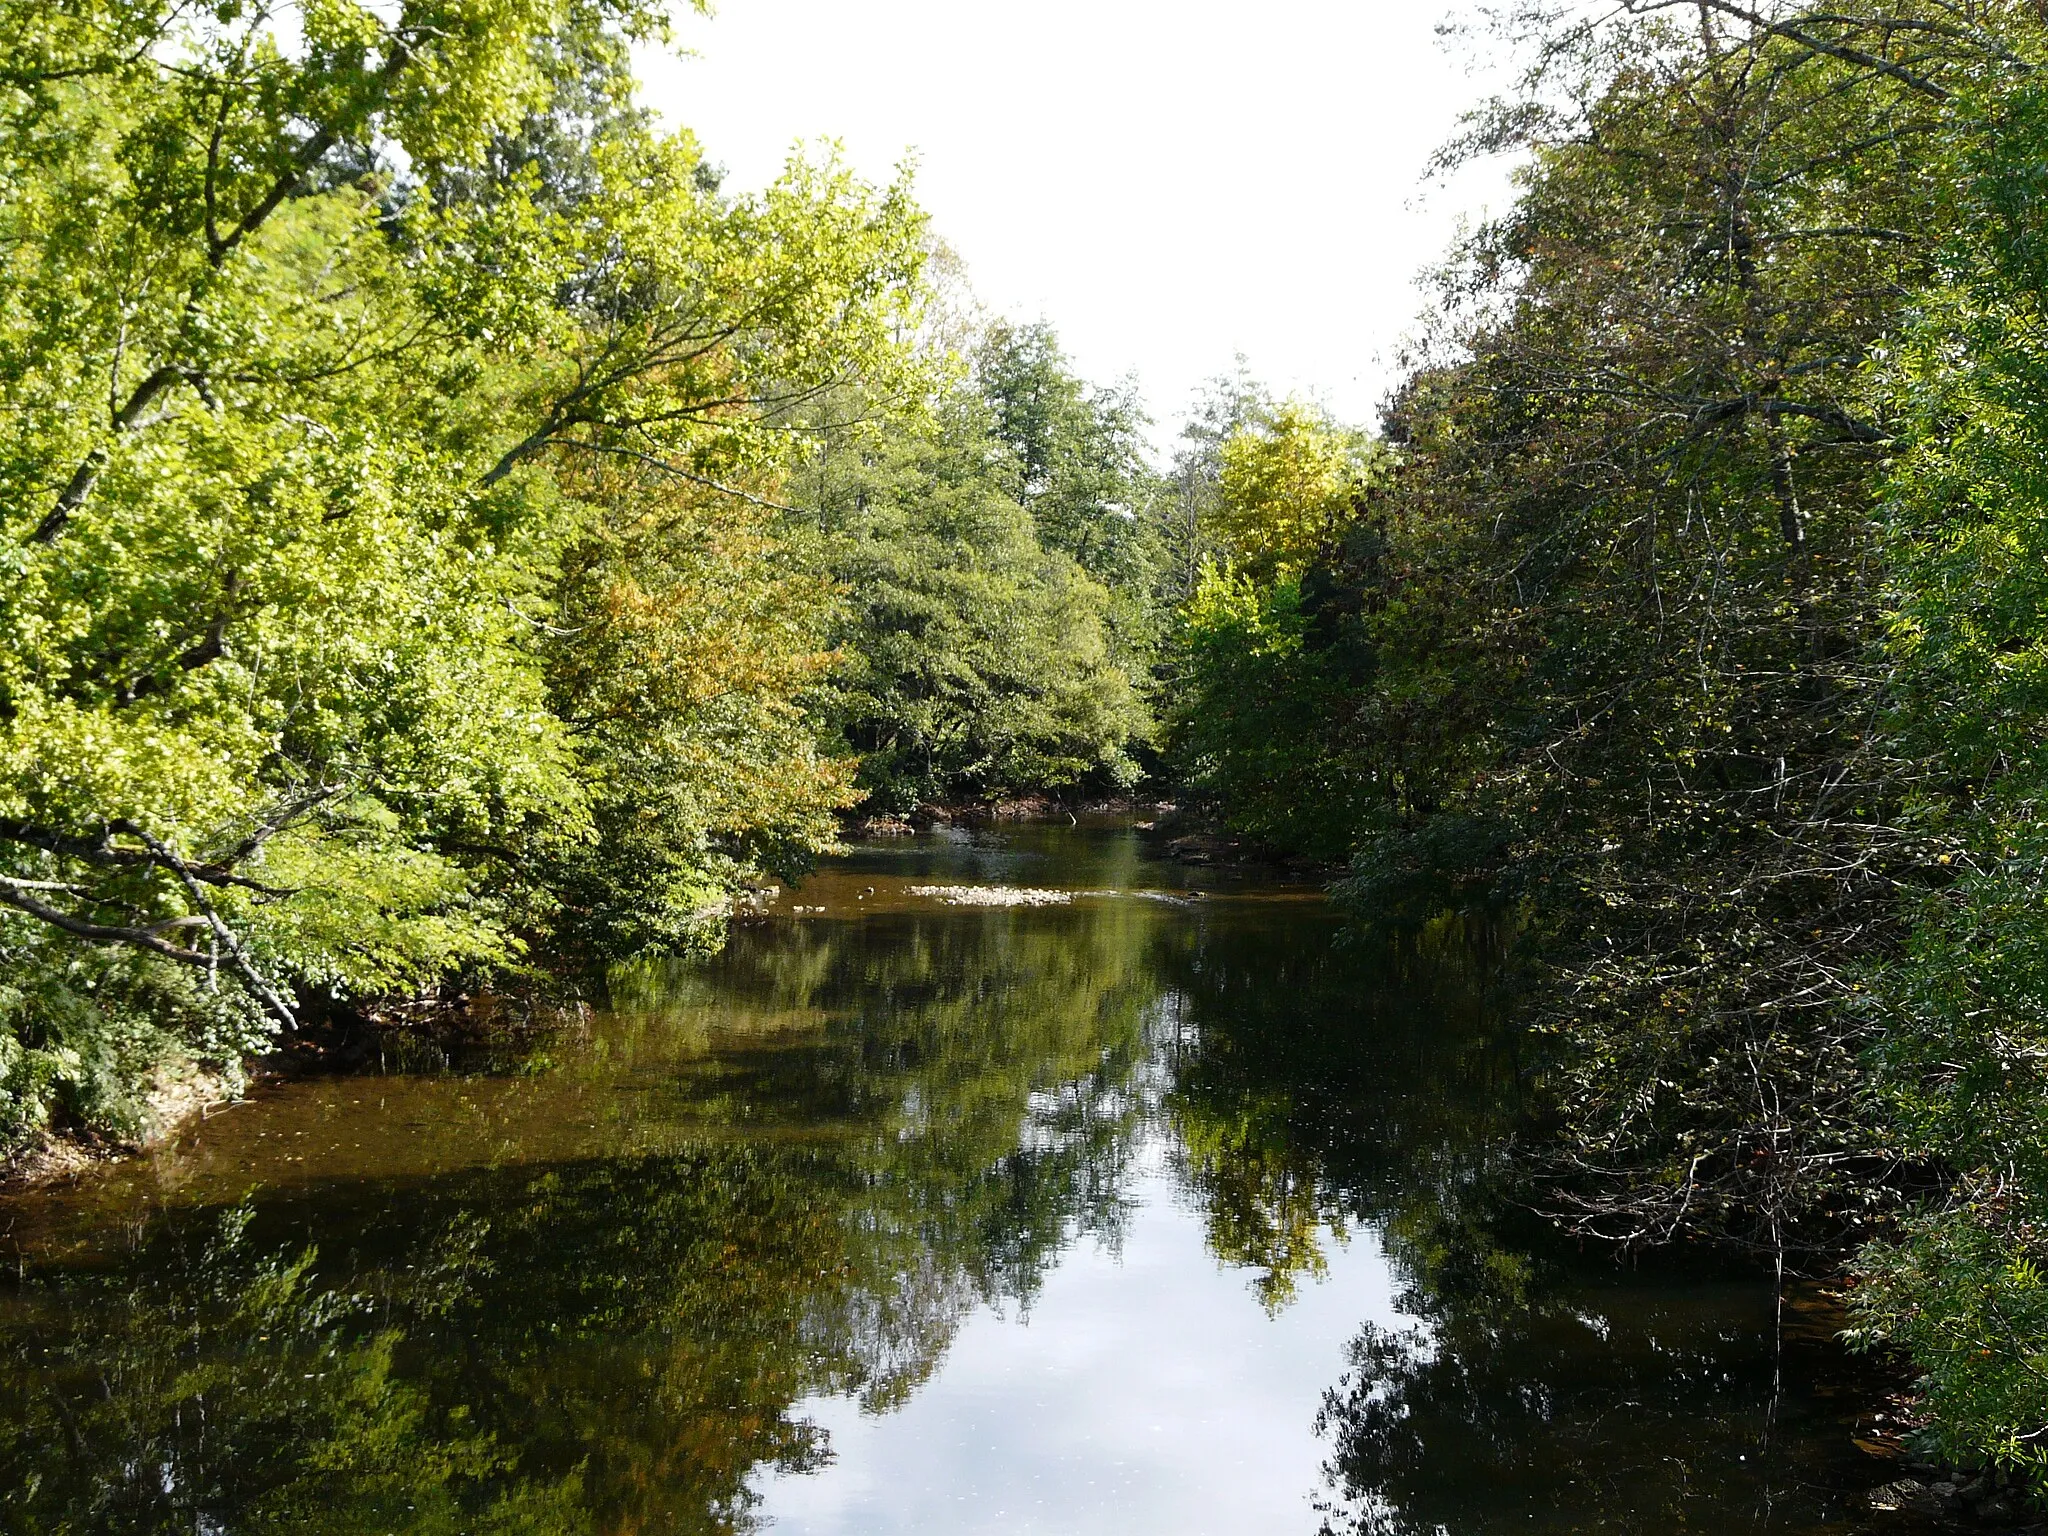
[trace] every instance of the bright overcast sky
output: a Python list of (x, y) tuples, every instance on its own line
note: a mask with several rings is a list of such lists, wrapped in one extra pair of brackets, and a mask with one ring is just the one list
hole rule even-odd
[(679, 38), (695, 55), (642, 60), (649, 100), (671, 124), (691, 127), (739, 190), (765, 185), (795, 141), (836, 138), (862, 173), (885, 180), (906, 152), (918, 157), (918, 198), (968, 265), (979, 298), (998, 314), (1052, 321), (1084, 375), (1104, 381), (1135, 372), (1164, 436), (1199, 384), (1245, 354), (1254, 375), (1281, 391), (1311, 394), (1347, 418), (1369, 422), (1390, 379), (1392, 352), (1422, 303), (1413, 278), (1451, 239), (1459, 215), (1502, 205), (1507, 185), (1499, 167), (1475, 169), (1446, 187), (1423, 185), (1424, 163), (1485, 86), (1461, 54), (1445, 52), (1434, 31), (1454, 0), (1038, 0), (1029, 6), (977, 0), (720, 0), (714, 18), (685, 20)]

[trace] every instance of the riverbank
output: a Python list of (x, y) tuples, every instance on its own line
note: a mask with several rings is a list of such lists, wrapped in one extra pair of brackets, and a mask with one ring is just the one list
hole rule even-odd
[(127, 1137), (112, 1137), (61, 1128), (47, 1131), (0, 1159), (0, 1192), (16, 1193), (71, 1180), (106, 1164), (142, 1155), (176, 1137), (194, 1123), (238, 1101), (248, 1081), (247, 1073), (234, 1073), (192, 1062), (162, 1065), (140, 1097), (135, 1130)]
[(1282, 871), (1294, 877), (1337, 877), (1344, 866), (1315, 860), (1238, 835), (1214, 817), (1176, 800), (1140, 797), (1100, 798), (1071, 801), (1048, 795), (1028, 795), (987, 802), (926, 803), (904, 814), (848, 814), (846, 833), (855, 838), (908, 837), (940, 827), (985, 828), (1035, 821), (1080, 823), (1083, 819), (1125, 817), (1167, 857), (1185, 865)]
[(1084, 817), (1112, 817), (1155, 818), (1179, 813), (1177, 802), (1139, 797), (1118, 797), (1069, 800), (1048, 794), (1030, 794), (990, 800), (927, 802), (901, 814), (888, 812), (868, 814), (856, 808), (845, 814), (844, 823), (848, 835), (856, 837), (906, 837), (941, 826), (982, 827), (1029, 821), (1075, 822)]
[[(449, 986), (363, 1005), (299, 1009), (302, 1027), (233, 1069), (185, 1063), (165, 1070), (143, 1096), (137, 1134), (119, 1138), (83, 1128), (57, 1128), (0, 1158), (0, 1190), (24, 1190), (61, 1182), (100, 1166), (143, 1155), (256, 1087), (309, 1075), (346, 1074), (372, 1069), (492, 1069), (528, 1049), (532, 1037), (557, 1027), (562, 1011), (588, 1010), (568, 972), (541, 993), (512, 990), (474, 994)], [(1193, 870), (1212, 869), (1241, 876), (1269, 872), (1298, 882), (1334, 878), (1341, 870), (1239, 838), (1213, 818), (1176, 800), (1153, 796), (1092, 797), (1072, 800), (1038, 793), (986, 801), (926, 803), (901, 816), (848, 814), (843, 835), (886, 842), (945, 828), (987, 830), (1041, 823), (1051, 827), (1124, 824), (1139, 835), (1152, 856)]]
[(309, 1077), (347, 1077), (375, 1071), (486, 1072), (513, 1068), (543, 1040), (588, 1016), (589, 1004), (569, 985), (557, 981), (537, 988), (471, 992), (451, 987), (433, 988), (412, 997), (382, 999), (365, 1006), (302, 1010), (301, 1028), (274, 1041), (269, 1049), (231, 1066), (185, 1061), (162, 1065), (139, 1095), (132, 1133), (114, 1136), (74, 1125), (51, 1128), (0, 1158), (0, 1192), (20, 1193), (57, 1185), (106, 1166), (147, 1156), (205, 1120), (266, 1089)]
[[(366, 1070), (492, 1070), (528, 1051), (534, 1038), (558, 1027), (567, 1015), (588, 1010), (571, 967), (541, 986), (472, 993), (451, 985), (356, 1005), (302, 1005), (296, 1010), (301, 1026), (261, 1053), (231, 1066), (183, 1061), (164, 1066), (138, 1095), (133, 1131), (127, 1136), (75, 1125), (50, 1128), (0, 1156), (0, 1191), (24, 1191), (64, 1183), (96, 1168), (146, 1155), (200, 1120), (264, 1086), (311, 1075), (345, 1075)], [(848, 817), (845, 830), (848, 837), (883, 839), (912, 836), (941, 826), (990, 828), (1039, 821), (1058, 826), (1086, 818), (1128, 818), (1148, 833), (1181, 813), (1172, 801), (1129, 797), (1064, 801), (1050, 795), (1027, 795), (992, 801), (921, 805), (906, 816)], [(1210, 846), (1205, 832), (1172, 843), (1172, 853)], [(1219, 862), (1198, 849), (1186, 860), (1191, 863)]]

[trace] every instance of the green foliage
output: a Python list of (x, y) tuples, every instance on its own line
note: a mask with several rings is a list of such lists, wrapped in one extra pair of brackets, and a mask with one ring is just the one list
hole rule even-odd
[[(913, 387), (918, 365), (898, 341), (915, 307), (923, 228), (903, 188), (870, 189), (837, 164), (798, 161), (763, 195), (722, 198), (689, 138), (658, 139), (631, 104), (625, 49), (660, 20), (638, 5), (410, 3), (391, 11), (342, 2), (311, 10), (288, 38), (261, 11), (7, 6), (0, 83), (0, 397), (0, 901), (0, 940), (56, 970), (21, 987), (10, 1051), (87, 1025), (92, 1012), (40, 1019), (81, 946), (124, 946), (244, 994), (278, 1025), (293, 1021), (295, 989), (373, 996), (510, 963), (550, 930), (603, 952), (688, 942), (735, 880), (828, 843), (847, 770), (821, 759), (798, 711), (825, 664), (823, 597), (775, 559), (758, 504), (787, 454), (786, 412), (852, 380), (887, 396)], [(59, 1077), (22, 1067), (11, 1123), (45, 1120)], [(233, 1055), (243, 1045), (172, 1010), (159, 1023), (203, 1053)], [(132, 1079), (146, 1031), (120, 1048)]]
[(1346, 856), (1359, 827), (1378, 806), (1370, 775), (1331, 749), (1329, 723), (1348, 708), (1352, 679), (1324, 649), (1312, 646), (1298, 577), (1263, 586), (1235, 568), (1209, 565), (1179, 616), (1174, 752), (1178, 780), (1189, 790), (1225, 806), (1232, 825), (1272, 846), (1333, 860)]
[(1375, 477), (1381, 451), (1360, 433), (1340, 426), (1300, 401), (1287, 401), (1258, 423), (1240, 429), (1222, 444), (1213, 532), (1232, 562), (1268, 582), (1298, 573), (1320, 554), (1334, 548), (1357, 513)]
[[(1536, 59), (1524, 91), (1477, 114), (1468, 149), (1523, 148), (1531, 156), (1513, 212), (1475, 234), (1441, 273), (1438, 313), (1385, 420), (1399, 464), (1361, 497), (1350, 540), (1321, 533), (1342, 506), (1334, 455), (1268, 424), (1226, 441), (1207, 515), (1212, 540), (1243, 563), (1204, 579), (1187, 607), (1188, 663), (1173, 719), (1196, 783), (1238, 824), (1291, 846), (1340, 846), (1354, 857), (1344, 891), (1367, 921), (1481, 907), (1511, 913), (1519, 935), (1550, 1123), (1542, 1203), (1577, 1232), (1645, 1244), (1704, 1234), (1789, 1262), (1823, 1262), (1902, 1221), (1861, 1259), (1866, 1336), (1896, 1342), (1925, 1370), (1931, 1441), (1953, 1457), (2033, 1462), (2048, 1416), (2036, 1274), (2047, 1269), (2048, 844), (2039, 828), (2048, 793), (2048, 385), (2042, 216), (2048, 114), (2031, 79), (2048, 47), (2037, 6), (1907, 7), (1914, 47), (1874, 8), (1635, 7), (1578, 22), (1533, 5), (1517, 12)], [(1921, 1179), (1952, 1194), (1904, 1217)]]
[(134, 951), (93, 949), (72, 945), (53, 935), (29, 932), (0, 951), (0, 1147), (32, 1139), (56, 1119), (134, 1137), (150, 1128), (145, 1092), (160, 1072), (174, 1071), (193, 1056), (233, 1065), (268, 1039), (264, 1019), (237, 988), (209, 986), (203, 974)]
[[(1019, 327), (996, 323), (980, 338), (971, 359), (975, 385), (992, 416), (990, 431), (1013, 454), (1018, 492), (1045, 547), (1064, 553), (1119, 597), (1142, 600), (1153, 587), (1158, 556), (1154, 528), (1145, 514), (1151, 479), (1142, 459), (1142, 432), (1147, 423), (1131, 386), (1092, 390), (1074, 374), (1051, 329), (1043, 323)], [(1141, 623), (1148, 614), (1142, 606), (1125, 621)]]
[[(1150, 736), (1142, 648), (1148, 592), (1105, 587), (1035, 514), (1052, 499), (1080, 495), (1065, 481), (1031, 494), (1024, 453), (1003, 434), (998, 408), (974, 390), (956, 384), (937, 395), (925, 419), (859, 438), (826, 437), (793, 483), (810, 513), (793, 534), (809, 562), (843, 588), (846, 607), (832, 635), (849, 662), (824, 695), (823, 717), (861, 761), (860, 780), (884, 807), (1084, 786), (1125, 788), (1140, 775), (1132, 752)], [(1114, 531), (1123, 519), (1092, 504), (1061, 503)], [(1100, 539), (1090, 548), (1105, 558), (1120, 546)], [(1055, 378), (1077, 400), (1079, 386), (1061, 374)], [(1066, 441), (1046, 426), (1054, 449)]]
[(2042, 1282), (2040, 1244), (2026, 1231), (2014, 1236), (2016, 1210), (2000, 1191), (1980, 1186), (1939, 1213), (1910, 1221), (1900, 1239), (1867, 1247), (1858, 1260), (1859, 1283), (1854, 1298), (1861, 1327), (1851, 1340), (1900, 1350), (1920, 1372), (1916, 1385), (1928, 1420), (1919, 1435), (1923, 1449), (1965, 1467), (1995, 1463), (2039, 1473), (2048, 1467), (2040, 1436), (2048, 1394), (2048, 1286)]
[[(1479, 115), (1477, 147), (1522, 146), (1532, 157), (1514, 210), (1476, 233), (1440, 274), (1438, 315), (1385, 419), (1397, 466), (1365, 496), (1356, 541), (1323, 540), (1301, 588), (1347, 637), (1348, 695), (1296, 758), (1345, 768), (1368, 793), (1340, 836), (1355, 861), (1346, 891), (1367, 921), (1424, 914), (1433, 902), (1516, 914), (1558, 1115), (1553, 1207), (1583, 1230), (1631, 1242), (1702, 1230), (1774, 1251), (1857, 1220), (1873, 1196), (1853, 1169), (1888, 1150), (1857, 1062), (1865, 1031), (1840, 963), (1897, 933), (1897, 881), (1912, 874), (1913, 849), (1894, 829), (1903, 797), (1872, 737), (1883, 696), (1883, 587), (1872, 498), (1887, 426), (1867, 409), (1861, 365), (1903, 322), (1907, 294), (1932, 273), (1948, 190), (1897, 145), (1943, 131), (1941, 98), (1844, 53), (1714, 13), (1681, 30), (1657, 15), (1572, 25), (1531, 13), (1540, 60), (1530, 91)], [(1246, 507), (1334, 508), (1336, 475), (1266, 470), (1239, 449)], [(1302, 646), (1304, 662), (1324, 667), (1330, 647)], [(1971, 44), (1938, 65), (1966, 73)], [(1854, 18), (1825, 25), (1868, 42)]]
[(1900, 1244), (1865, 1249), (1858, 1306), (1868, 1333), (1906, 1350), (1923, 1371), (1932, 1442), (1951, 1457), (2048, 1467), (2040, 1436), (2048, 1418), (2048, 1306), (2041, 1287), (2048, 1205), (2048, 908), (2048, 847), (2039, 812), (2048, 787), (2048, 584), (2048, 353), (2043, 337), (2041, 159), (2048, 137), (2048, 97), (2031, 83), (1981, 98), (1955, 174), (1964, 190), (1950, 273), (1886, 362), (1884, 385), (1899, 401), (1909, 425), (1888, 491), (1890, 550), (1899, 595), (1893, 649), (1901, 670), (1895, 735), (1901, 755), (1920, 769), (1912, 808), (1936, 891), (1922, 898), (1911, 943), (1878, 974), (1874, 1012), (1884, 1025), (1873, 1055), (1887, 1107), (1911, 1155), (1960, 1176), (1953, 1198), (1917, 1213)]
[(1372, 753), (1356, 752), (1358, 705), (1377, 667), (1377, 623), (1362, 601), (1329, 579), (1343, 549), (1378, 549), (1377, 526), (1363, 515), (1368, 494), (1385, 463), (1384, 449), (1299, 401), (1270, 406), (1255, 388), (1211, 402), (1209, 431), (1197, 421), (1193, 453), (1183, 453), (1177, 499), (1194, 519), (1203, 554), (1178, 609), (1170, 659), (1171, 756), (1181, 785), (1238, 829), (1272, 848), (1337, 863), (1388, 810)]
[(716, 919), (735, 883), (763, 869), (796, 872), (836, 839), (834, 812), (852, 802), (851, 763), (819, 755), (807, 702), (836, 662), (824, 646), (832, 600), (824, 583), (799, 571), (775, 539), (766, 510), (711, 492), (669, 494), (636, 467), (599, 477), (584, 492), (607, 509), (564, 562), (558, 633), (549, 637), (549, 676), (556, 709), (579, 733), (590, 775), (594, 837), (549, 840), (544, 889), (559, 905), (553, 933), (605, 959), (688, 948), (716, 935)]
[(1465, 618), (1452, 579), (1466, 553), (1459, 536), (1394, 494), (1399, 462), (1388, 449), (1297, 404), (1251, 410), (1208, 456), (1185, 462), (1183, 472), (1214, 483), (1198, 497), (1207, 555), (1177, 613), (1168, 703), (1173, 760), (1183, 784), (1236, 828), (1272, 848), (1337, 863), (1373, 839), (1433, 838), (1426, 822), (1440, 811), (1448, 785), (1490, 744), (1491, 695), (1479, 688), (1500, 665), (1484, 653), (1485, 634), (1451, 628)]
[(1213, 378), (1200, 389), (1182, 429), (1167, 473), (1155, 491), (1154, 512), (1161, 558), (1158, 589), (1164, 603), (1185, 602), (1197, 587), (1204, 563), (1220, 556), (1215, 527), (1220, 508), (1223, 445), (1241, 432), (1268, 418), (1274, 407), (1262, 388), (1251, 378), (1241, 355), (1234, 374)]

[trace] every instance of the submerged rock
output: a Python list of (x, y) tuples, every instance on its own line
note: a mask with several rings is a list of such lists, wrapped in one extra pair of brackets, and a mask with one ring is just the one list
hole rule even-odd
[(1931, 1487), (1914, 1478), (1903, 1478), (1873, 1489), (1869, 1496), (1870, 1507), (1875, 1510), (1938, 1516), (1943, 1512), (1943, 1503)]

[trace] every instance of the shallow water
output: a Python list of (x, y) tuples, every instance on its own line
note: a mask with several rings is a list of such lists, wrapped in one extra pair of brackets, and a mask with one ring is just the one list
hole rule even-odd
[(1889, 1469), (1851, 1444), (1861, 1385), (1810, 1308), (1779, 1329), (1769, 1287), (1746, 1275), (1623, 1272), (1523, 1231), (1504, 1198), (1522, 1067), (1481, 1004), (1481, 967), (1448, 939), (1392, 953), (1346, 942), (1314, 889), (1197, 871), (1155, 859), (1135, 828), (1029, 826), (868, 846), (771, 901), (715, 962), (640, 966), (612, 978), (612, 1007), (513, 1069), (301, 1080), (214, 1117), (173, 1147), (67, 1190), (0, 1202), (12, 1273), (0, 1286), (0, 1529), (27, 1532), (719, 1532), (1120, 1533), (1904, 1531), (1863, 1508)]

